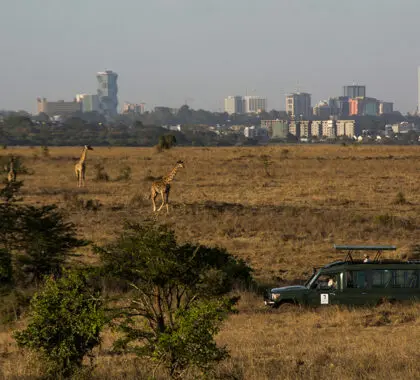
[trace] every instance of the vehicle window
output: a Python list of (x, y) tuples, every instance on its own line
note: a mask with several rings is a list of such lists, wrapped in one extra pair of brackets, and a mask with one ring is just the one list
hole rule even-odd
[(347, 284), (347, 288), (367, 288), (368, 286), (367, 275), (365, 271), (349, 271), (346, 276)]
[(418, 286), (418, 275), (416, 270), (397, 270), (393, 271), (393, 287), (402, 288), (417, 288)]
[[(395, 271), (387, 270), (372, 270), (372, 288), (386, 288), (393, 287), (395, 283)], [(394, 277), (394, 282), (393, 280)]]
[(315, 281), (310, 288), (315, 289), (321, 289), (326, 290), (333, 289), (337, 289), (338, 277), (340, 276), (337, 274), (321, 274)]

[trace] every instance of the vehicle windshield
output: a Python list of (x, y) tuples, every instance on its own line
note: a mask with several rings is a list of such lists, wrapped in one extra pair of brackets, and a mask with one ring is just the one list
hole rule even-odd
[(320, 273), (320, 270), (316, 270), (312, 275), (306, 282), (304, 285), (306, 288), (310, 289), (312, 285)]

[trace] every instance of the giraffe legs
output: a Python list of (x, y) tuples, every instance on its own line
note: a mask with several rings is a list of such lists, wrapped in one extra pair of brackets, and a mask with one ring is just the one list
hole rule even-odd
[(158, 210), (157, 211), (159, 212), (165, 204), (165, 201), (164, 192), (159, 193), (161, 194), (162, 199), (162, 203)]
[(158, 194), (153, 188), (151, 191), (151, 198), (153, 206), (153, 211), (156, 212), (156, 205), (155, 200)]
[(167, 188), (165, 192), (165, 202), (167, 214), (169, 213), (169, 188)]
[(76, 171), (77, 185), (77, 187), (80, 187), (80, 173), (77, 169)]

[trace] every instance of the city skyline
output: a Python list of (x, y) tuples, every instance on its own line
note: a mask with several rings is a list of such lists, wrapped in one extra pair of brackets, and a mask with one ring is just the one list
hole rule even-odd
[[(255, 93), (268, 99), (270, 109), (284, 110), (284, 95), (298, 91), (311, 93), (314, 104), (331, 96), (340, 96), (344, 85), (363, 83), (376, 98), (394, 102), (395, 109), (404, 113), (415, 111), (417, 104), (417, 68), (420, 64), (420, 51), (416, 47), (416, 16), (420, 10), (420, 4), (414, 0), (387, 3), (377, 0), (340, 3), (330, 0), (315, 3), (307, 1), (263, 0), (258, 3), (245, 0), (239, 1), (204, 0), (199, 4), (191, 0), (157, 0), (153, 2), (123, 0), (117, 3), (109, 0), (85, 2), (79, 0), (69, 3), (58, 4), (51, 0), (40, 0), (35, 3), (6, 2), (3, 11), (7, 16), (0, 26), (0, 38), (3, 48), (3, 58), (0, 64), (0, 109), (36, 111), (36, 98), (45, 97), (52, 100), (71, 99), (77, 93), (93, 93), (96, 87), (95, 72), (113, 70), (119, 74), (118, 98), (121, 106), (124, 102), (145, 103), (147, 109), (160, 105), (179, 107), (187, 98), (189, 107), (218, 111), (223, 109), (223, 99), (230, 94), (245, 94), (247, 89), (256, 89)], [(260, 33), (247, 33), (247, 28), (256, 22), (261, 25)]]

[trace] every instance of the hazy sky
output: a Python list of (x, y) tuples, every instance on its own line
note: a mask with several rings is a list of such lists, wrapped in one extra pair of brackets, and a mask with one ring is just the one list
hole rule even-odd
[(190, 107), (217, 110), (223, 109), (223, 98), (228, 95), (244, 94), (267, 96), (269, 109), (284, 109), (284, 95), (297, 89), (312, 93), (312, 104), (332, 96), (342, 95), (342, 85), (356, 83), (367, 85), (367, 95), (395, 103), (395, 108), (405, 112), (414, 110), (417, 103), (417, 67), (420, 63), (419, 26), (420, 0), (140, 0), (0, 0), (1, 7), (0, 26), (0, 109), (25, 109), (31, 112), (36, 111), (36, 97), (41, 96), (53, 100), (61, 99), (70, 100), (77, 93), (96, 93), (96, 72), (109, 69), (119, 73), (119, 102), (146, 102), (146, 109), (156, 105), (181, 106), (187, 98)]

